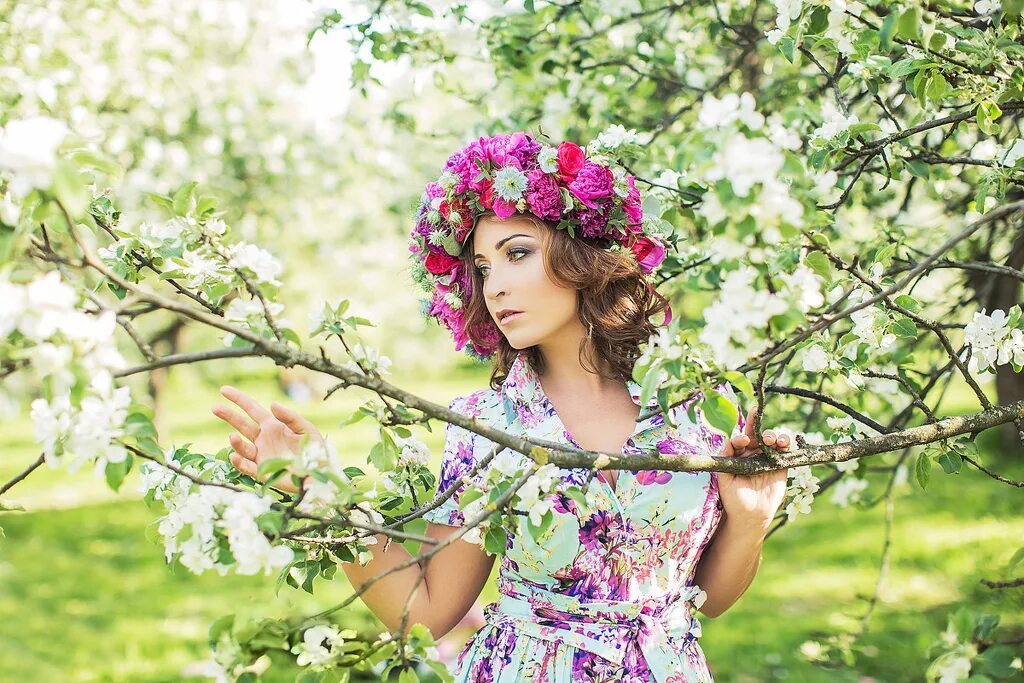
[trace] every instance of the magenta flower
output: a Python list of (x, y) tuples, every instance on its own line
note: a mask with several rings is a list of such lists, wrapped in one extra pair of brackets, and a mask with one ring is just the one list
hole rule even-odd
[(571, 193), (581, 201), (584, 205), (593, 209), (598, 207), (592, 200), (609, 197), (612, 193), (613, 187), (613, 175), (610, 168), (587, 161), (568, 187)]
[(528, 187), (526, 193), (527, 208), (533, 213), (542, 219), (556, 221), (560, 219), (564, 205), (561, 197), (558, 183), (554, 176), (543, 172), (539, 169), (528, 172)]
[(672, 472), (653, 470), (642, 470), (637, 472), (636, 477), (637, 482), (642, 485), (665, 484), (669, 482), (672, 478)]

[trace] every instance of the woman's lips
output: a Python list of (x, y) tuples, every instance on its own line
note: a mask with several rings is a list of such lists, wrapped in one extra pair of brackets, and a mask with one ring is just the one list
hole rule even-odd
[(503, 325), (507, 324), (512, 321), (520, 317), (525, 314), (522, 312), (517, 312), (505, 316), (505, 317), (500, 320), (500, 324)]

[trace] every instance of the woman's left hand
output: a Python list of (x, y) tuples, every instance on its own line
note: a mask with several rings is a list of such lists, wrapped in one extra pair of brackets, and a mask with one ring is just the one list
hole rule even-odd
[[(784, 498), (787, 485), (787, 467), (779, 470), (748, 475), (717, 472), (719, 493), (727, 516), (735, 520), (739, 518), (745, 526), (749, 524), (759, 525), (762, 530), (767, 530)], [(762, 453), (755, 440), (754, 427), (755, 406), (748, 412), (743, 433), (725, 441), (718, 455), (722, 457), (742, 457)], [(766, 429), (761, 432), (765, 445), (780, 451), (787, 451), (792, 449), (792, 439), (788, 433), (780, 433), (776, 430)]]

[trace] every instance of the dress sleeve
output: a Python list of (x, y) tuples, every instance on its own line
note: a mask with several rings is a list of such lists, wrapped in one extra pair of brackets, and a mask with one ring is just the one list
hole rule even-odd
[[(476, 463), (474, 452), (476, 433), (451, 423), (446, 423), (445, 440), (437, 487), (433, 501), (435, 500), (455, 482), (472, 470)], [(459, 496), (465, 488), (465, 483), (457, 488), (455, 493), (440, 505), (424, 514), (423, 518), (430, 522), (452, 526), (463, 526), (465, 521), (463, 513), (458, 509)], [(456, 397), (449, 405), (450, 410), (464, 414), (465, 397)]]

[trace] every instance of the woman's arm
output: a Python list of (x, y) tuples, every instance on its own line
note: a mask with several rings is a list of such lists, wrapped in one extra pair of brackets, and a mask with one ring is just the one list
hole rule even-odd
[(712, 618), (718, 617), (736, 602), (752, 583), (760, 564), (763, 544), (768, 530), (761, 525), (732, 520), (725, 513), (707, 547), (703, 551), (695, 572), (694, 581), (708, 596), (699, 610), (704, 614)]
[[(495, 557), (486, 553), (479, 545), (459, 539), (441, 550), (428, 561), (428, 569), (413, 599), (405, 631), (417, 622), (426, 625), (436, 639), (443, 636), (462, 620), (478, 597), (491, 571)], [(375, 582), (361, 596), (362, 600), (390, 631), (396, 632), (401, 624), (401, 616), (407, 601), (419, 579), (421, 565), (414, 563)], [(340, 563), (354, 588), (359, 589), (368, 579), (410, 560), (411, 554), (399, 543), (393, 541), (385, 552), (384, 548), (388, 539), (384, 534), (376, 534), (377, 543), (369, 546), (374, 558), (364, 567), (355, 562)], [(455, 527), (428, 523), (425, 535), (440, 541), (457, 531)]]

